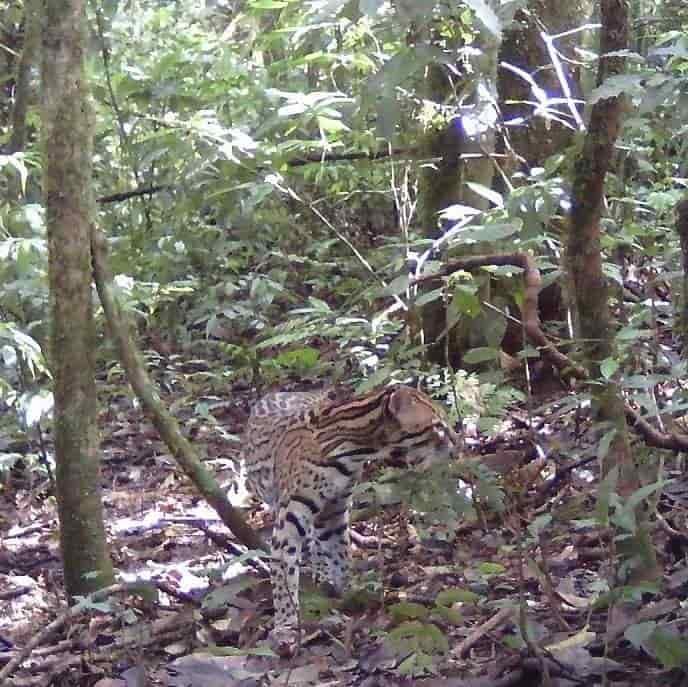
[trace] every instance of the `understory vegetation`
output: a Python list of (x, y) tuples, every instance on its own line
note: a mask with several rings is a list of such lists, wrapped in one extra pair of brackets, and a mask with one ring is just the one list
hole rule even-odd
[[(63, 354), (54, 326), (60, 243), (54, 230), (46, 118), (45, 7), (36, 0), (0, 0), (0, 464), (0, 597), (9, 610), (0, 617), (0, 684), (90, 685), (115, 677), (119, 684), (464, 685), (686, 684), (688, 661), (688, 482), (685, 477), (688, 322), (688, 12), (678, 0), (532, 0), (308, 0), (116, 0), (86, 3), (60, 0), (84, 14), (84, 107), (93, 132), (83, 131), (84, 150), (93, 167), (88, 202), (103, 251), (92, 233), (94, 335), (89, 344), (95, 358), (104, 525), (117, 583), (111, 594), (64, 592), (57, 523), (61, 465), (54, 417)], [(355, 569), (351, 593), (335, 600), (307, 585), (302, 594), (304, 637), (298, 658), (282, 662), (263, 643), (272, 618), (262, 542), (271, 523), (247, 497), (238, 466), (249, 407), (267, 391), (335, 388), (355, 395), (395, 381), (421, 387), (440, 404), (461, 437), (462, 460), (442, 470), (414, 475), (391, 465), (370, 469), (354, 492)], [(12, 675), (1, 673), (45, 626), (62, 618)], [(127, 341), (141, 350), (127, 359)], [(158, 401), (171, 418), (159, 419)]]

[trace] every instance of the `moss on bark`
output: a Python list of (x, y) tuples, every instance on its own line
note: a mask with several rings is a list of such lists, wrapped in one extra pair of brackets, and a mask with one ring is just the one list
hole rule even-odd
[(44, 4), (42, 44), (42, 121), (45, 162), (44, 187), (48, 241), (52, 323), (51, 342), (51, 365), (54, 378), (56, 475), (61, 547), (67, 593), (70, 597), (87, 594), (113, 582), (113, 568), (107, 552), (100, 487), (100, 468), (96, 422), (97, 405), (94, 362), (95, 334), (93, 318), (89, 235), (93, 212), (92, 191), (92, 116), (84, 67), (86, 39), (84, 30), (85, 6), (81, 0), (56, 0)]
[[(607, 283), (602, 268), (600, 216), (603, 202), (606, 174), (609, 169), (620, 128), (624, 104), (622, 96), (599, 100), (593, 105), (582, 151), (576, 162), (573, 185), (571, 220), (567, 249), (568, 267), (573, 287), (573, 296), (577, 317), (577, 326), (591, 379), (596, 381), (590, 387), (599, 421), (615, 432), (607, 453), (602, 458), (602, 470), (605, 477), (618, 470), (618, 480), (615, 488), (622, 497), (626, 497), (638, 488), (640, 483), (626, 424), (624, 403), (618, 383), (601, 375), (601, 365), (605, 359), (615, 355), (614, 333), (609, 305)], [(624, 59), (620, 54), (628, 46), (628, 12), (625, 0), (601, 0), (600, 65), (598, 75), (598, 85), (608, 76), (624, 73)], [(651, 577), (656, 574), (657, 568), (654, 550), (650, 547), (641, 505), (636, 513), (638, 525), (634, 536), (622, 540), (626, 555), (640, 556), (644, 565), (634, 567), (634, 577)]]

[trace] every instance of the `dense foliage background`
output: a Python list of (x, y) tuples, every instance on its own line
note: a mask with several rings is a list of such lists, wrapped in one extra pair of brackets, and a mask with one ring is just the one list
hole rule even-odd
[[(685, 557), (685, 491), (678, 490), (684, 466), (674, 453), (634, 439), (638, 490), (619, 496), (613, 473), (586, 470), (606, 455), (615, 437), (610, 425), (587, 412), (596, 386), (614, 380), (626, 400), (659, 432), (682, 434), (686, 404), (685, 359), (688, 313), (684, 255), (688, 241), (676, 228), (675, 207), (687, 196), (688, 11), (678, 0), (632, 0), (630, 46), (612, 57), (625, 58), (625, 72), (598, 83), (598, 3), (512, 0), (415, 1), (349, 0), (109, 0), (88, 4), (88, 74), (96, 117), (93, 156), (97, 222), (108, 237), (115, 281), (161, 393), (190, 436), (211, 431), (229, 447), (241, 429), (241, 415), (225, 422), (219, 413), (228, 398), (237, 398), (242, 410), (267, 388), (306, 388), (338, 383), (361, 391), (391, 380), (424, 382), (465, 432), (467, 454), (517, 449), (550, 480), (516, 525), (513, 518), (538, 477), (505, 485), (485, 466), (470, 464), (460, 494), (434, 485), (367, 483), (360, 492), (426, 511), (438, 539), (455, 543), (462, 523), (494, 517), (534, 552), (545, 537), (594, 527), (606, 544), (610, 567), (594, 596), (595, 610), (650, 593), (671, 596), (661, 581), (633, 578), (642, 552), (621, 550), (636, 533), (639, 510), (668, 541), (652, 540), (665, 573)], [(40, 31), (40, 2), (1, 2), (0, 184), (0, 475), (7, 478), (1, 489), (16, 506), (11, 477), (26, 467), (39, 481), (51, 472), (50, 415), (52, 407), (50, 323), (36, 38)], [(600, 377), (571, 386), (525, 340), (519, 317), (524, 295), (522, 271), (512, 266), (456, 272), (446, 281), (412, 286), (411, 278), (431, 274), (458, 257), (486, 253), (530, 253), (543, 276), (539, 315), (553, 341), (576, 360), (583, 360), (586, 342), (578, 336), (566, 255), (573, 184), (591, 106), (624, 94), (623, 124), (606, 181), (600, 248), (610, 296), (612, 354), (596, 362)], [(663, 669), (681, 669), (688, 661), (684, 614), (669, 619), (633, 617), (626, 627), (626, 642)], [(423, 613), (409, 605), (395, 611), (400, 654), (417, 657), (395, 667), (403, 674), (432, 673), (447, 648)], [(99, 387), (103, 409), (131, 408), (130, 393), (102, 315), (98, 310)], [(581, 468), (567, 512), (552, 494), (576, 466)], [(465, 600), (460, 594), (435, 604), (437, 610)], [(113, 430), (111, 413), (102, 422), (105, 437)], [(481, 583), (501, 571), (484, 568)], [(535, 633), (521, 644), (532, 650)]]

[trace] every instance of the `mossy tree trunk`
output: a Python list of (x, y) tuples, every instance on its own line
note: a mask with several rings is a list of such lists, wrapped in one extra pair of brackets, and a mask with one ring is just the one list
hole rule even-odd
[(100, 470), (96, 421), (97, 403), (94, 373), (95, 332), (92, 309), (90, 227), (93, 220), (92, 179), (92, 155), (93, 119), (84, 67), (86, 45), (84, 0), (52, 0), (44, 4), (42, 43), (42, 130), (44, 150), (44, 187), (49, 254), (49, 275), (51, 298), (51, 365), (54, 377), (55, 411), (54, 424), (58, 512), (66, 591), (70, 597), (87, 594), (113, 582), (113, 568), (107, 552), (100, 487)]
[[(421, 145), (423, 157), (433, 159), (433, 164), (424, 165), (419, 182), (419, 218), (426, 234), (431, 238), (436, 238), (451, 227), (441, 225), (438, 213), (454, 204), (464, 204), (482, 211), (488, 210), (490, 204), (483, 196), (475, 193), (466, 183), (473, 182), (487, 188), (491, 187), (495, 169), (491, 156), (495, 153), (497, 113), (495, 108), (498, 56), (501, 39), (486, 28), (476, 19), (479, 34), (475, 46), (479, 51), (473, 62), (472, 98), (464, 98), (462, 110), (442, 128), (431, 130), (424, 135)], [(422, 321), (425, 343), (429, 344), (429, 359), (434, 362), (458, 367), (463, 353), (468, 346), (468, 327), (453, 326), (452, 322), (454, 318), (440, 299), (429, 303), (423, 308)], [(428, 98), (437, 103), (452, 103), (455, 99), (454, 75), (442, 65), (433, 65), (429, 68), (427, 82)], [(450, 330), (448, 342), (443, 338), (449, 324)]]
[(688, 197), (678, 203), (676, 207), (676, 229), (679, 236), (681, 248), (682, 276), (681, 285), (679, 291), (680, 295), (674, 299), (674, 332), (680, 337), (682, 356), (688, 359)]
[[(626, 422), (623, 397), (616, 381), (604, 377), (601, 367), (604, 361), (615, 357), (614, 332), (608, 300), (608, 289), (602, 266), (600, 218), (604, 192), (605, 176), (610, 166), (616, 141), (620, 131), (624, 101), (622, 96), (597, 101), (593, 106), (582, 150), (576, 162), (574, 175), (570, 229), (567, 248), (567, 261), (573, 288), (572, 295), (577, 317), (577, 325), (591, 378), (596, 382), (590, 386), (598, 419), (614, 434), (608, 450), (602, 457), (602, 470), (605, 477), (617, 476), (614, 488), (623, 497), (627, 497), (639, 487), (638, 471), (631, 448)], [(600, 85), (605, 78), (624, 72), (624, 58), (618, 55), (628, 46), (628, 12), (625, 0), (601, 0), (600, 60), (597, 80)], [(651, 575), (656, 572), (656, 557), (639, 511), (637, 536), (621, 541), (620, 552), (642, 559), (642, 565), (637, 566), (634, 571)]]

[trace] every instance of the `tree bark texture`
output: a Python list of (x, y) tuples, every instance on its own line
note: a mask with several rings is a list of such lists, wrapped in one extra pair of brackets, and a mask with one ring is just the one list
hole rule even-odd
[(113, 582), (113, 568), (107, 552), (100, 487), (100, 470), (96, 422), (97, 402), (94, 374), (95, 333), (92, 308), (90, 234), (93, 211), (92, 192), (92, 115), (84, 69), (85, 45), (85, 0), (52, 0), (44, 4), (42, 83), (42, 123), (45, 161), (44, 168), (44, 188), (48, 239), (52, 326), (51, 339), (51, 364), (54, 377), (56, 477), (61, 546), (67, 592), (70, 597), (87, 594)]
[[(599, 100), (593, 105), (582, 151), (576, 161), (573, 182), (571, 220), (567, 257), (575, 291), (574, 295), (581, 334), (586, 341), (585, 347), (593, 378), (599, 376), (599, 364), (612, 353), (611, 322), (606, 281), (602, 269), (602, 258), (600, 244), (600, 220), (605, 188), (605, 176), (610, 166), (615, 144), (620, 130), (623, 105), (623, 96)], [(626, 49), (628, 42), (628, 14), (625, 0), (601, 0), (602, 26), (600, 41), (600, 59), (597, 83), (601, 84), (606, 77), (624, 72), (624, 57), (604, 57), (607, 53)]]
[(677, 218), (676, 223), (676, 229), (679, 236), (681, 248), (682, 268), (683, 273), (682, 278), (682, 285), (680, 297), (674, 305), (675, 319), (676, 324), (675, 331), (681, 337), (681, 345), (682, 355), (684, 358), (688, 357), (688, 197), (677, 204), (676, 211)]
[[(570, 230), (567, 248), (567, 260), (573, 287), (573, 298), (577, 314), (577, 325), (591, 378), (597, 382), (591, 386), (598, 418), (614, 435), (606, 455), (602, 457), (602, 473), (612, 481), (611, 488), (626, 498), (640, 486), (639, 477), (631, 447), (625, 418), (626, 410), (621, 390), (615, 381), (603, 379), (600, 366), (604, 359), (615, 355), (614, 332), (608, 300), (608, 289), (602, 266), (600, 221), (605, 187), (605, 177), (611, 163), (616, 141), (620, 131), (624, 102), (623, 95), (598, 101), (593, 105), (583, 148), (575, 164)], [(608, 76), (624, 73), (624, 57), (606, 55), (625, 50), (628, 45), (628, 8), (625, 0), (601, 0), (600, 58), (597, 82), (601, 84)], [(633, 535), (618, 542), (618, 551), (622, 556), (635, 561), (630, 570), (631, 582), (652, 578), (657, 575), (657, 564), (642, 506), (637, 509), (637, 527)]]
[(37, 66), (41, 36), (40, 14), (38, 0), (24, 0), (24, 42), (17, 70), (14, 89), (14, 101), (11, 120), (11, 135), (7, 150), (11, 154), (25, 149), (28, 134), (27, 127), (27, 116), (31, 93), (31, 73), (33, 68)]
[[(469, 187), (466, 182), (473, 182), (487, 188), (491, 187), (495, 169), (491, 156), (495, 151), (497, 113), (495, 107), (497, 100), (497, 64), (500, 40), (477, 21), (479, 54), (473, 58), (473, 76), (469, 86), (472, 95), (464, 101), (465, 112), (449, 121), (443, 129), (427, 131), (421, 146), (424, 156), (433, 160), (432, 164), (425, 165), (419, 178), (419, 218), (427, 237), (437, 238), (445, 228), (440, 226), (438, 213), (454, 204), (460, 203), (485, 211), (490, 210), (490, 202)], [(446, 304), (438, 299), (429, 303), (423, 308), (422, 323), (425, 341), (429, 346), (429, 357), (432, 362), (459, 367), (464, 351), (472, 345), (486, 345), (484, 340), (469, 341), (469, 333), (483, 330), (473, 322), (466, 323), (464, 318), (447, 333), (447, 324), (451, 325)], [(450, 102), (456, 99), (450, 73), (444, 65), (430, 65), (427, 76), (428, 98), (438, 103)], [(448, 338), (448, 342), (440, 338), (444, 333)], [(482, 297), (489, 298), (489, 293), (482, 293)]]
[[(610, 166), (615, 144), (620, 130), (623, 105), (623, 95), (598, 101), (593, 105), (582, 151), (576, 162), (573, 182), (571, 220), (567, 251), (567, 261), (572, 282), (577, 324), (591, 378), (599, 380), (601, 362), (614, 354), (612, 323), (608, 301), (608, 288), (602, 268), (600, 221), (605, 185), (605, 176)], [(616, 384), (610, 381), (595, 388), (601, 419), (609, 421), (616, 431), (616, 437), (603, 464), (603, 471), (606, 475), (616, 465), (624, 474), (621, 480), (630, 490), (636, 483), (621, 394)], [(604, 57), (608, 52), (625, 50), (628, 43), (628, 14), (625, 0), (601, 0), (602, 26), (600, 40), (600, 58), (597, 83), (601, 84), (606, 77), (624, 72), (624, 57)]]

